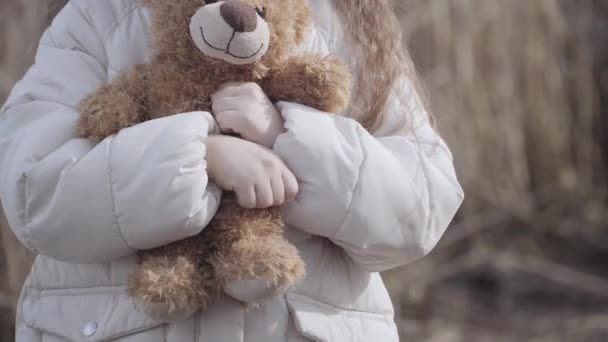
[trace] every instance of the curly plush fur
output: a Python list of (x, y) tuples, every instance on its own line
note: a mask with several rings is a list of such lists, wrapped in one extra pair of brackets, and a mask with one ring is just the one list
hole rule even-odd
[[(193, 14), (205, 3), (201, 0), (144, 0), (152, 12), (152, 31), (156, 52), (151, 62), (137, 66), (111, 83), (99, 89), (81, 102), (80, 134), (94, 141), (99, 141), (125, 128), (148, 120), (189, 111), (211, 111), (211, 95), (226, 81), (257, 82), (273, 101), (287, 100), (308, 105), (324, 111), (338, 113), (346, 108), (350, 96), (351, 78), (346, 66), (336, 58), (313, 55), (289, 56), (289, 51), (304, 40), (310, 20), (310, 13), (305, 1), (295, 0), (242, 0), (251, 6), (264, 7), (270, 33), (270, 44), (266, 53), (258, 62), (246, 65), (235, 65), (205, 56), (195, 46), (189, 34), (188, 23)], [(226, 284), (239, 280), (260, 279), (282, 290), (289, 288), (304, 276), (304, 265), (295, 248), (282, 237), (283, 225), (278, 209), (247, 210), (240, 207), (232, 194), (223, 198), (217, 214), (207, 227), (199, 235), (152, 250), (138, 252), (139, 266), (131, 277), (129, 287), (130, 293), (147, 314), (159, 320), (186, 316), (206, 307), (214, 294), (219, 294)]]

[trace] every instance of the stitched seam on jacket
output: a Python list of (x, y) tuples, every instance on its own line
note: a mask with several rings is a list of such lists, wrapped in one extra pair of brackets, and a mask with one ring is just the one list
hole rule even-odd
[(125, 9), (122, 15), (111, 25), (101, 34), (101, 37), (105, 47), (105, 43), (108, 38), (134, 11), (143, 7), (143, 5), (138, 2), (135, 2)]
[(115, 226), (118, 231), (121, 238), (127, 247), (134, 250), (134, 249), (129, 243), (125, 237), (121, 228), (120, 225), (118, 216), (116, 212), (116, 203), (114, 195), (113, 179), (112, 174), (112, 168), (111, 164), (112, 164), (113, 147), (115, 139), (115, 135), (109, 138), (108, 156), (107, 171), (108, 182), (111, 200), (111, 210), (113, 221), (114, 219)]
[(155, 323), (150, 323), (136, 329), (118, 333), (113, 334), (108, 336), (106, 340), (107, 341), (112, 341), (121, 338), (130, 336), (142, 332), (146, 332), (150, 330), (158, 328), (163, 326), (164, 324), (160, 322), (153, 322)]
[[(110, 35), (137, 9), (141, 6), (137, 4), (134, 4), (128, 7), (123, 16), (120, 17), (106, 32), (101, 34), (100, 38), (104, 47), (104, 50), (106, 54), (106, 59), (108, 62), (108, 67), (110, 64), (110, 58), (107, 51), (106, 47), (107, 45), (107, 41)], [(107, 70), (107, 65), (106, 68)]]
[[(144, 332), (163, 325), (163, 323), (157, 322), (153, 322), (155, 323), (150, 323), (142, 327), (129, 331), (127, 331), (110, 335), (103, 341), (107, 341), (114, 340), (120, 338), (125, 337), (142, 332)], [(61, 336), (47, 330), (31, 324), (27, 322), (23, 321), (22, 323), (26, 326), (34, 330), (35, 331), (48, 336), (52, 336), (63, 339), (65, 338), (65, 336)]]
[[(97, 36), (103, 48), (106, 62), (108, 62), (108, 56), (105, 42), (99, 32), (95, 26), (93, 21), (91, 19), (89, 14), (85, 15), (84, 8), (80, 8), (72, 3), (74, 2), (68, 2), (68, 5), (71, 5), (93, 29)], [(98, 58), (93, 56), (83, 51), (82, 52), (90, 56), (96, 60), (99, 64), (101, 66), (105, 69), (107, 68), (107, 63), (101, 63)]]
[(138, 2), (126, 8), (123, 14), (119, 18), (102, 33), (101, 32), (99, 37), (102, 43), (106, 55), (106, 59), (108, 62), (106, 66), (106, 71), (110, 64), (110, 59), (106, 48), (107, 44), (107, 41), (112, 33), (135, 11), (143, 7), (143, 5)]
[(26, 322), (23, 322), (24, 325), (29, 328), (32, 329), (37, 332), (40, 337), (40, 341), (47, 340), (43, 338), (45, 337), (44, 336), (50, 337), (54, 337), (56, 339), (63, 340), (65, 337), (40, 328)]
[(201, 329), (201, 325), (200, 318), (197, 316), (195, 316), (194, 321), (195, 319), (194, 336), (194, 342), (196, 342), (199, 340)]
[(348, 202), (346, 213), (341, 224), (336, 231), (334, 238), (344, 229), (350, 215), (355, 198), (356, 194), (359, 190), (361, 185), (361, 176), (363, 168), (365, 164), (368, 159), (368, 154), (366, 150), (365, 150), (361, 141), (361, 137), (360, 128), (359, 124), (356, 124), (356, 133), (357, 140), (359, 147), (359, 151), (361, 151), (361, 160), (359, 165), (357, 169), (356, 177), (356, 181), (350, 195), (349, 204)]
[[(435, 220), (435, 216), (436, 208), (434, 204), (434, 196), (431, 191), (433, 184), (431, 179), (427, 175), (427, 171), (423, 162), (421, 161), (420, 164), (420, 171), (424, 180), (426, 186), (425, 190), (427, 195), (428, 209), (428, 217), (426, 217), (423, 236), (421, 240), (423, 249), (427, 246), (427, 242), (429, 241), (429, 237), (432, 231), (430, 228), (430, 224)], [(420, 161), (424, 156), (419, 156)], [(423, 154), (421, 150), (419, 154)], [(445, 177), (441, 171), (440, 173)], [(429, 163), (433, 163), (429, 161)], [(432, 166), (435, 167), (435, 165)]]
[(33, 240), (31, 236), (31, 232), (29, 214), (29, 207), (28, 194), (30, 193), (29, 188), (29, 184), (27, 175), (27, 171), (23, 173), (23, 196), (24, 206), (23, 223), (24, 229), (20, 234), (23, 239), (28, 243), (30, 248), (34, 251), (35, 254), (40, 254), (38, 248), (34, 245)]
[(118, 284), (116, 285), (101, 285), (78, 287), (54, 288), (47, 288), (34, 290), (40, 294), (40, 296), (44, 295), (45, 296), (70, 296), (74, 295), (75, 296), (84, 294), (85, 292), (93, 294), (94, 293), (101, 294), (99, 293), (119, 292), (127, 288), (127, 285), (123, 284)]
[(386, 316), (393, 316), (393, 312), (375, 312), (352, 309), (341, 307), (331, 303), (311, 297), (311, 296), (299, 293), (290, 292), (286, 294), (288, 303), (289, 301), (289, 297), (296, 297), (296, 300), (300, 300), (309, 303), (307, 304), (320, 305), (325, 306), (340, 310), (345, 314), (351, 314), (369, 316), (379, 320), (386, 320)]

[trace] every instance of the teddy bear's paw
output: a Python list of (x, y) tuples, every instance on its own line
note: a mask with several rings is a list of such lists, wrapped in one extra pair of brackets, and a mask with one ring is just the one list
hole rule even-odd
[(290, 287), (288, 284), (274, 284), (262, 279), (246, 279), (234, 281), (226, 285), (224, 289), (227, 294), (240, 301), (252, 305), (259, 304), (270, 298), (281, 295), (283, 293)]
[(352, 77), (348, 67), (341, 59), (331, 56), (322, 56), (315, 54), (304, 54), (290, 57), (275, 75), (270, 80), (266, 90), (272, 98), (304, 104), (322, 111), (337, 114), (342, 113), (347, 107), (350, 101), (352, 82)]
[(306, 104), (325, 112), (334, 113), (340, 113), (346, 109), (350, 100), (352, 81), (352, 77), (347, 66), (341, 59), (331, 56), (322, 57), (317, 55), (313, 54), (309, 55), (297, 56), (291, 59), (291, 69), (296, 75), (286, 82), (292, 82), (291, 87), (296, 89), (290, 94), (296, 102)]
[(249, 241), (240, 241), (235, 244), (230, 258), (216, 264), (216, 273), (223, 282), (225, 292), (236, 299), (248, 303), (260, 303), (269, 298), (283, 293), (296, 285), (305, 277), (305, 266), (296, 248), (285, 240), (282, 236), (272, 236), (274, 237), (261, 238), (255, 242)]
[(352, 83), (352, 77), (348, 68), (341, 59), (333, 57), (327, 57), (318, 61), (318, 64), (315, 65), (318, 73), (322, 73), (326, 76), (318, 78), (320, 84), (317, 85), (317, 89), (319, 89), (323, 95), (319, 102), (319, 109), (331, 113), (341, 113), (346, 109), (350, 100)]
[(185, 257), (170, 258), (159, 255), (155, 256), (147, 256), (131, 277), (129, 283), (129, 291), (137, 308), (141, 309), (147, 316), (156, 320), (167, 321), (187, 317), (206, 307), (209, 297), (207, 290), (209, 286), (205, 283), (205, 279), (195, 263)]
[(118, 85), (110, 85), (99, 89), (94, 93), (85, 98), (80, 104), (80, 119), (78, 123), (78, 128), (80, 136), (87, 138), (92, 141), (98, 142), (111, 135), (118, 133), (121, 129), (126, 128), (138, 123), (140, 109), (135, 100), (124, 91), (118, 91)]
[[(304, 276), (304, 262), (300, 263), (289, 268), (284, 269), (283, 272), (267, 268), (265, 273), (258, 278), (247, 278), (231, 281), (224, 286), (224, 291), (233, 298), (248, 304), (260, 304), (269, 299), (281, 295), (298, 284)], [(280, 272), (280, 276), (276, 277)]]

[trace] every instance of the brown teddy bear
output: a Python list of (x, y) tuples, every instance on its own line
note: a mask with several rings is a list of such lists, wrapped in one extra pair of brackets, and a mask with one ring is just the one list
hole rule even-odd
[[(193, 111), (211, 111), (211, 95), (226, 81), (256, 82), (273, 101), (291, 101), (311, 106), (323, 111), (338, 113), (345, 109), (350, 98), (351, 77), (347, 67), (337, 58), (308, 54), (293, 56), (289, 54), (306, 38), (310, 22), (310, 10), (305, 0), (142, 0), (151, 12), (153, 38), (155, 53), (150, 63), (139, 65), (81, 101), (79, 129), (82, 136), (97, 142), (129, 126), (164, 116)], [(283, 223), (278, 209), (250, 210), (240, 208), (233, 194), (224, 195), (216, 216), (199, 235), (162, 247), (138, 253), (138, 267), (130, 279), (129, 292), (146, 314), (157, 319), (184, 317), (206, 307), (213, 294), (221, 294), (224, 286), (234, 281), (263, 280), (279, 293), (296, 284), (304, 275), (304, 264), (295, 248), (283, 236)]]

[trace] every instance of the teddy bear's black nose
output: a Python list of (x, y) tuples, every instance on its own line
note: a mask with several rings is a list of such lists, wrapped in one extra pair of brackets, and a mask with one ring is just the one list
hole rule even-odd
[(230, 0), (223, 3), (220, 8), (220, 13), (224, 20), (237, 32), (251, 32), (255, 30), (257, 26), (257, 14), (254, 8), (253, 8), (241, 0)]

